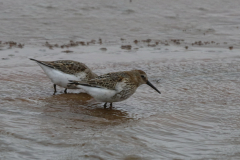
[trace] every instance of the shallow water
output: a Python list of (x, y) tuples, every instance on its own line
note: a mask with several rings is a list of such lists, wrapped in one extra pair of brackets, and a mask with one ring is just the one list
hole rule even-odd
[[(78, 4), (74, 1), (37, 1), (21, 0), (16, 2), (6, 1), (0, 3), (1, 30), (0, 35), (3, 41), (13, 40), (25, 44), (24, 48), (12, 47), (2, 43), (0, 47), (0, 83), (1, 87), (0, 98), (0, 159), (57, 159), (61, 160), (70, 159), (122, 159), (126, 160), (139, 159), (239, 159), (240, 155), (240, 115), (239, 109), (240, 99), (240, 58), (239, 54), (238, 21), (239, 10), (237, 6), (238, 1), (226, 2), (216, 1), (201, 3), (184, 0), (176, 2), (158, 1), (125, 1), (121, 2), (115, 1), (82, 1)], [(64, 88), (57, 87), (58, 95), (53, 95), (53, 85), (38, 65), (27, 58), (35, 58), (41, 60), (51, 60), (64, 59), (77, 60), (85, 63), (98, 74), (135, 69), (141, 69), (146, 72), (150, 81), (163, 93), (160, 95), (147, 85), (140, 86), (134, 95), (125, 101), (113, 104), (113, 110), (103, 108), (103, 103), (98, 102), (81, 90), (69, 90), (69, 94), (64, 94)], [(46, 40), (52, 43), (64, 44), (72, 40), (88, 41), (92, 39), (98, 40), (101, 36), (103, 43), (94, 43), (67, 48), (53, 47), (53, 49), (43, 46)], [(190, 44), (200, 40), (212, 43), (204, 45)], [(184, 39), (179, 45), (171, 38)], [(131, 49), (122, 48), (122, 45), (132, 45)], [(148, 38), (152, 39), (150, 43), (140, 41)], [(74, 51), (69, 53), (61, 52), (68, 49)], [(160, 43), (155, 46), (150, 46), (156, 42)], [(139, 42), (133, 43), (136, 38)], [(229, 46), (234, 46), (230, 51)]]
[[(98, 159), (142, 159), (177, 158), (183, 159), (220, 158), (239, 158), (239, 114), (238, 110), (240, 101), (239, 73), (240, 69), (239, 64), (240, 59), (235, 56), (234, 51), (226, 51), (232, 56), (224, 57), (225, 53), (219, 53), (223, 49), (212, 49), (215, 53), (209, 52), (216, 58), (207, 56), (195, 59), (191, 58), (186, 59), (186, 53), (175, 47), (173, 51), (169, 51), (169, 57), (172, 53), (176, 58), (162, 58), (164, 51), (155, 54), (153, 49), (142, 49), (142, 52), (135, 53), (131, 52), (123, 53), (117, 56), (123, 57), (127, 54), (142, 57), (143, 61), (135, 61), (129, 57), (128, 62), (119, 61), (107, 63), (108, 53), (96, 53), (102, 56), (99, 63), (91, 63), (91, 58), (85, 61), (98, 73), (126, 70), (137, 68), (144, 69), (147, 73), (151, 82), (163, 93), (160, 95), (149, 87), (145, 85), (141, 86), (133, 96), (126, 101), (115, 103), (113, 110), (103, 109), (103, 103), (97, 102), (88, 95), (78, 90), (69, 90), (70, 94), (63, 94), (63, 88), (57, 87), (58, 94), (53, 97), (53, 85), (36, 63), (28, 60), (21, 60), (25, 63), (16, 63), (22, 58), (12, 58), (8, 60), (2, 60), (6, 66), (1, 67), (1, 123), (1, 157), (8, 159), (77, 159), (81, 158)], [(88, 57), (89, 53), (81, 55), (73, 53), (67, 56), (71, 59), (78, 57)], [(144, 52), (153, 54), (152, 60), (144, 60)], [(45, 57), (42, 52), (32, 48), (41, 59)], [(28, 49), (21, 49), (21, 55), (28, 53)], [(59, 53), (57, 57), (65, 57), (66, 53)], [(11, 63), (19, 66), (9, 67)], [(199, 48), (199, 53), (205, 49)], [(116, 47), (115, 50), (122, 50)]]

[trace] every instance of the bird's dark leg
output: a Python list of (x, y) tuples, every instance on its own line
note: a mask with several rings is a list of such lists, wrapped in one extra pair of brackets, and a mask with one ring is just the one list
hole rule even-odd
[(106, 109), (107, 105), (107, 101), (104, 105), (104, 109)]
[(65, 94), (67, 94), (67, 87), (64, 91)]
[(55, 95), (56, 91), (57, 93), (56, 88), (56, 84), (52, 85), (54, 86), (54, 91), (53, 95)]
[(110, 109), (112, 109), (112, 103), (110, 103)]

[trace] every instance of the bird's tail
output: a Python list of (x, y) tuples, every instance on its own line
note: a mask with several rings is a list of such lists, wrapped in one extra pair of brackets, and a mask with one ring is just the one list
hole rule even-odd
[(70, 85), (75, 84), (73, 85), (80, 86), (86, 86), (90, 87), (101, 88), (100, 86), (90, 85), (89, 83), (82, 81), (69, 80), (70, 83), (67, 83)]
[(35, 59), (29, 58), (29, 59), (34, 61), (39, 62), (39, 61)]
[(29, 58), (29, 59), (34, 61), (38, 63), (46, 66), (54, 69), (54, 67), (43, 61), (40, 61), (35, 59)]
[(80, 81), (70, 80), (68, 81), (71, 82), (67, 84), (73, 84), (78, 85), (82, 83)]

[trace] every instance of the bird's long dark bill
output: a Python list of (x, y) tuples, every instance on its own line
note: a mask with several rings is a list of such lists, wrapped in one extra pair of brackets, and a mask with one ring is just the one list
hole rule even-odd
[(146, 84), (153, 88), (155, 90), (160, 94), (162, 93), (154, 86), (153, 86), (148, 80)]

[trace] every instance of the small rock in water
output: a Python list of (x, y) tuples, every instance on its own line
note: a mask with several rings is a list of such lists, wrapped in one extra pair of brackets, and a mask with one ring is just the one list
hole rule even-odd
[(100, 50), (105, 51), (107, 51), (107, 48), (100, 48)]
[(65, 51), (61, 51), (67, 53), (72, 53), (74, 51), (67, 50)]
[(131, 50), (131, 47), (133, 46), (129, 45), (123, 45), (122, 44), (121, 49), (124, 49)]

